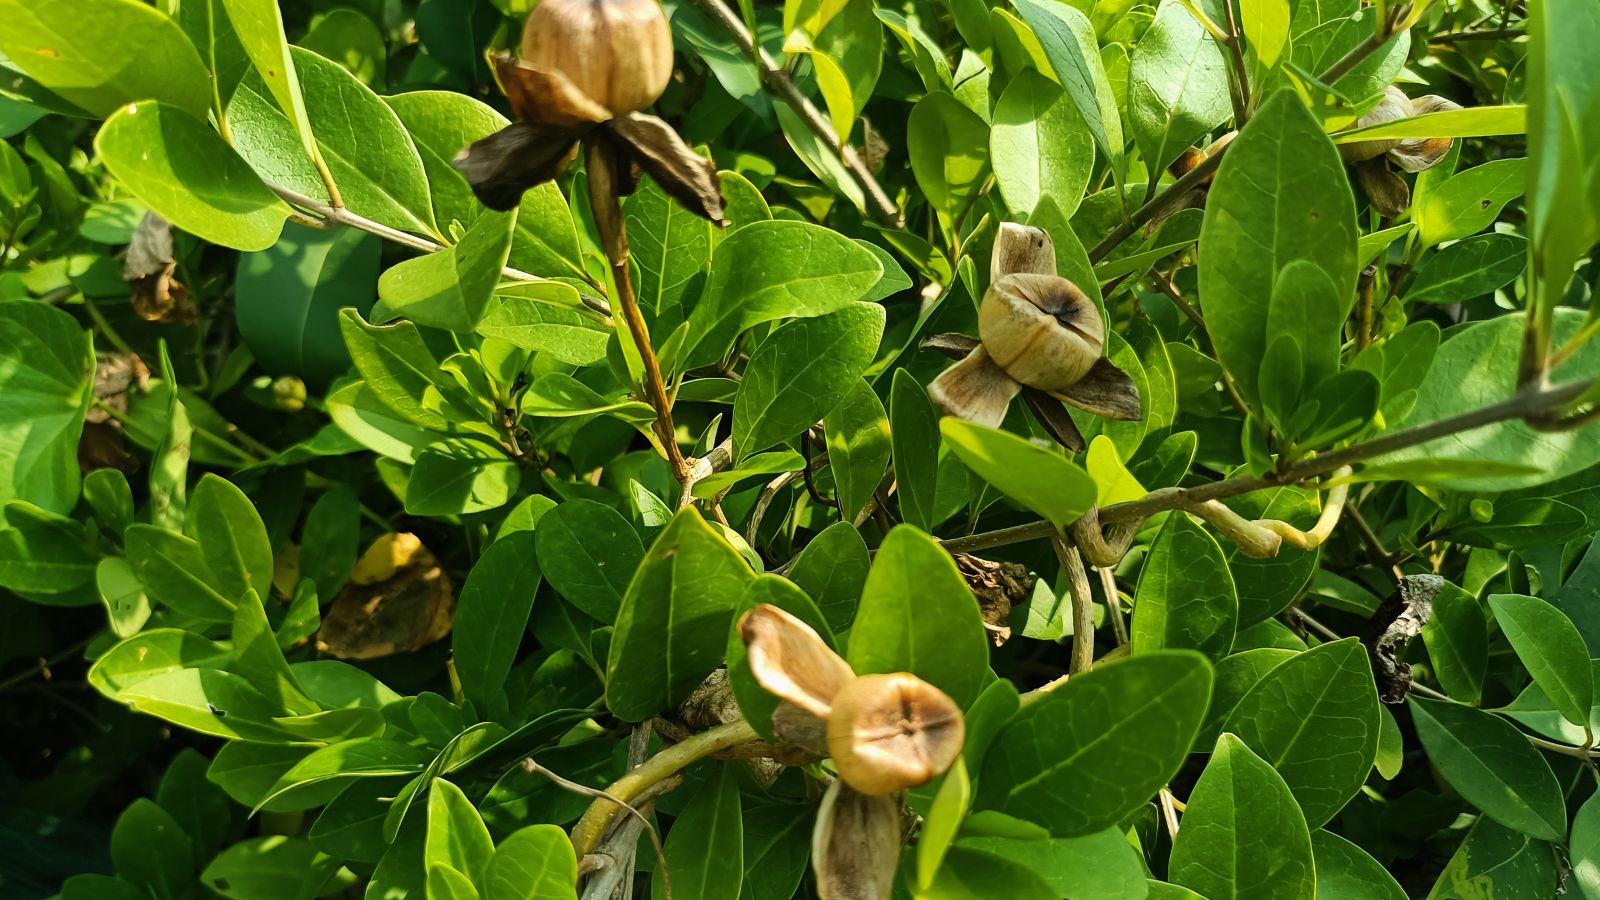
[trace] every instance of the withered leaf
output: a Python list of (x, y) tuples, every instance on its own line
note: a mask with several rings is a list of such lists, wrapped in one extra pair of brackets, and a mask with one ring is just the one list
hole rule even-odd
[(124, 260), (123, 278), (130, 283), (132, 308), (139, 316), (150, 321), (184, 324), (192, 324), (198, 320), (198, 312), (185, 286), (172, 277), (176, 268), (170, 224), (155, 212), (147, 212), (133, 232)]
[(509, 54), (500, 54), (494, 59), (497, 76), (517, 118), (523, 122), (581, 129), (611, 119), (611, 113), (603, 105), (586, 95), (562, 73), (536, 69), (512, 58)]
[(502, 212), (517, 208), (524, 191), (558, 176), (574, 156), (581, 130), (563, 126), (519, 122), (511, 125), (461, 150), (453, 160), (480, 201), (489, 208)]
[(628, 156), (653, 178), (664, 191), (686, 209), (724, 226), (724, 203), (715, 165), (688, 146), (666, 122), (654, 116), (635, 112), (610, 121), (605, 127), (618, 137)]
[(417, 650), (446, 636), (451, 630), (456, 599), (453, 584), (433, 556), (413, 534), (392, 532), (377, 539), (359, 560), (348, 584), (341, 590), (323, 616), (316, 640), (318, 651), (342, 659), (369, 659)]
[(1123, 420), (1138, 420), (1142, 418), (1142, 403), (1137, 388), (1130, 376), (1106, 358), (1102, 356), (1082, 379), (1052, 395), (1076, 407), (1107, 418)]

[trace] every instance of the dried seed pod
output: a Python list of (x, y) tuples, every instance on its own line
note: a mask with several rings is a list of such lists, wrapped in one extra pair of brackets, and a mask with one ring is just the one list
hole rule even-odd
[(921, 785), (947, 770), (959, 755), (964, 741), (964, 721), (960, 708), (941, 690), (909, 673), (859, 676), (834, 696), (827, 731), (828, 749), (841, 778), (863, 794), (879, 795)]
[[(1439, 162), (1452, 146), (1453, 139), (1448, 137), (1402, 139), (1387, 155), (1406, 172), (1419, 172), (1429, 168)], [(1435, 95), (1426, 95), (1411, 100), (1412, 116), (1462, 108), (1459, 104)]]
[(759, 604), (744, 614), (738, 623), (739, 633), (746, 646), (750, 668), (759, 683), (769, 692), (820, 719), (830, 716), (832, 699), (855, 676), (848, 664), (824, 642), (812, 628), (796, 617), (773, 605)]
[[(1352, 127), (1363, 128), (1395, 121), (1412, 115), (1411, 101), (1400, 88), (1390, 84), (1385, 91), (1383, 98), (1376, 107), (1358, 119)], [(1361, 162), (1381, 155), (1398, 146), (1400, 141), (1396, 139), (1376, 139), (1339, 145), (1340, 156), (1347, 163)]]
[(830, 785), (819, 807), (812, 840), (812, 862), (819, 900), (888, 900), (892, 894), (901, 841), (899, 801), (886, 795), (868, 795), (855, 790), (841, 779)]
[(1004, 372), (1020, 384), (1050, 392), (1065, 390), (1084, 377), (1104, 353), (1104, 326), (1097, 306), (1070, 280), (1051, 275), (1012, 274), (989, 286), (979, 310), (979, 332), (985, 351)]
[[(1203, 149), (1192, 147), (1186, 148), (1178, 158), (1168, 166), (1169, 173), (1175, 178), (1180, 178), (1209, 158), (1214, 156), (1237, 137), (1238, 131), (1231, 131), (1224, 134)], [(1208, 186), (1216, 176), (1214, 171), (1200, 181), (1200, 186)]]
[(542, 0), (527, 18), (521, 44), (522, 63), (535, 70), (559, 74), (586, 96), (617, 117), (651, 106), (666, 88), (672, 74), (673, 50), (669, 26), (657, 0)]

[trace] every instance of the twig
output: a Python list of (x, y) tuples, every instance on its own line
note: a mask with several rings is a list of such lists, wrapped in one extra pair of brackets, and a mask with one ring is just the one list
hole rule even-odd
[(1526, 32), (1524, 28), (1502, 28), (1498, 29), (1477, 31), (1466, 31), (1451, 33), (1430, 37), (1427, 42), (1431, 45), (1484, 40), (1499, 40), (1512, 39), (1524, 36)]
[[(1575, 401), (1599, 383), (1600, 379), (1588, 379), (1550, 387), (1520, 390), (1507, 400), (1451, 417), (1393, 432), (1296, 462), (1280, 473), (1240, 476), (1189, 488), (1168, 488), (1152, 491), (1141, 498), (1112, 505), (1097, 511), (1100, 521), (1107, 524), (1142, 521), (1155, 514), (1272, 487), (1299, 484), (1328, 475), (1342, 467), (1347, 466), (1446, 436), (1507, 420), (1535, 417)], [(943, 541), (948, 552), (972, 552), (996, 546), (1051, 537), (1056, 527), (1046, 520)]]
[(762, 48), (757, 45), (745, 23), (720, 0), (692, 0), (693, 4), (727, 31), (741, 50), (756, 66), (763, 87), (790, 106), (805, 124), (841, 161), (865, 192), (870, 213), (876, 222), (896, 228), (904, 228), (903, 216), (899, 208), (879, 184), (865, 163), (850, 145), (843, 141), (828, 120), (800, 90), (784, 69)]
[(1224, 45), (1227, 49), (1233, 66), (1229, 83), (1230, 95), (1234, 110), (1236, 128), (1243, 128), (1249, 118), (1250, 102), (1249, 83), (1240, 30), (1233, 5), (1230, 1), (1224, 4), (1228, 31)]
[(1107, 613), (1111, 623), (1117, 646), (1121, 647), (1129, 642), (1129, 636), (1127, 624), (1123, 617), (1120, 595), (1116, 582), (1114, 569), (1110, 566), (1100, 566), (1097, 570), (1106, 599)]
[[(530, 757), (522, 761), (523, 768), (530, 773), (540, 774), (568, 791), (614, 804), (639, 821), (650, 836), (662, 874), (663, 882), (668, 884), (667, 866), (663, 845), (658, 832), (648, 819), (645, 814), (624, 800), (607, 791), (592, 788), (567, 779), (544, 767)], [(670, 897), (670, 886), (666, 889)]]
[(760, 739), (752, 727), (742, 720), (698, 733), (681, 742), (665, 748), (608, 787), (603, 798), (592, 803), (571, 831), (572, 843), (579, 858), (594, 850), (620, 804), (632, 800), (652, 785), (673, 775), (695, 762), (736, 745)]
[[(432, 253), (444, 249), (444, 245), (376, 222), (359, 215), (341, 206), (336, 206), (279, 185), (268, 183), (268, 187), (284, 200), (319, 217), (324, 224), (341, 224), (367, 232), (424, 253)], [(612, 314), (610, 304), (579, 290), (579, 296), (584, 305), (593, 311), (608, 317)], [(538, 276), (509, 266), (502, 269), (502, 276), (519, 281), (536, 281), (545, 280)]]
[(1079, 550), (1060, 537), (1054, 537), (1051, 542), (1066, 577), (1072, 613), (1073, 635), (1069, 674), (1089, 671), (1093, 664), (1094, 646), (1092, 597), (1086, 571)]

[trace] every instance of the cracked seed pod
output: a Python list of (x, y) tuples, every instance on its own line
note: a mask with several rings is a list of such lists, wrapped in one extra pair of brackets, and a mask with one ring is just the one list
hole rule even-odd
[(901, 842), (900, 802), (892, 797), (862, 794), (840, 779), (830, 785), (821, 802), (813, 832), (811, 861), (819, 900), (888, 900), (892, 895)]
[[(1385, 155), (1407, 172), (1419, 172), (1436, 164), (1452, 146), (1452, 139), (1447, 137), (1430, 138), (1378, 139), (1354, 142), (1338, 146), (1341, 157), (1346, 163), (1358, 163)], [(1457, 103), (1431, 94), (1411, 100), (1398, 86), (1389, 85), (1379, 105), (1358, 120), (1353, 127), (1360, 128), (1384, 124), (1428, 113), (1462, 108)]]
[(521, 61), (529, 68), (560, 76), (615, 118), (647, 108), (661, 95), (670, 80), (673, 64), (673, 47), (669, 25), (657, 0), (542, 0), (526, 20), (521, 45)]
[(960, 708), (941, 690), (909, 673), (864, 675), (847, 684), (833, 699), (826, 732), (829, 751), (840, 777), (856, 790), (869, 795), (883, 795), (924, 784), (946, 771), (960, 754), (964, 739), (964, 720)]
[[(1051, 397), (1100, 416), (1116, 419), (1141, 419), (1142, 405), (1132, 378), (1104, 357), (1105, 332), (1098, 308), (1074, 283), (1056, 275), (1055, 250), (1046, 232), (1034, 227), (1004, 222), (997, 233), (991, 260), (991, 285), (979, 310), (980, 341), (958, 335), (937, 336), (923, 345), (965, 356), (928, 385), (929, 396), (946, 414), (993, 427), (999, 426), (1013, 397), (1026, 390), (1030, 407), (1045, 408), (1044, 418), (1067, 419)], [(1064, 443), (1081, 450), (1081, 435), (1075, 447), (1069, 434), (1063, 433)]]

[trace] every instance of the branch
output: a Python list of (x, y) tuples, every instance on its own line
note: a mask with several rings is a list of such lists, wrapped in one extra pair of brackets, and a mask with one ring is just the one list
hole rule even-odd
[[(1442, 437), (1512, 419), (1533, 418), (1573, 402), (1600, 383), (1600, 379), (1589, 379), (1541, 389), (1521, 390), (1507, 400), (1452, 417), (1390, 433), (1317, 456), (1302, 459), (1276, 474), (1241, 476), (1194, 487), (1167, 488), (1151, 492), (1141, 498), (1111, 505), (1098, 511), (1099, 520), (1106, 524), (1139, 522), (1161, 512), (1182, 508), (1191, 510), (1204, 503), (1267, 488), (1301, 483), (1332, 474), (1338, 469)], [(1050, 522), (1044, 520), (941, 542), (948, 552), (975, 552), (986, 548), (1051, 537), (1056, 531)]]
[[(336, 206), (279, 185), (268, 183), (268, 187), (287, 202), (315, 215), (324, 224), (341, 224), (376, 235), (423, 253), (431, 253), (446, 249), (444, 245), (376, 222), (359, 215), (341, 206)], [(579, 290), (580, 298), (586, 307), (608, 318), (611, 314), (611, 306), (605, 301)], [(502, 269), (502, 274), (507, 278), (518, 281), (538, 281), (546, 279), (509, 266)]]
[(629, 802), (657, 782), (670, 777), (694, 762), (739, 744), (760, 739), (752, 727), (742, 720), (698, 733), (687, 739), (664, 749), (619, 779), (606, 789), (607, 799), (598, 799), (590, 806), (570, 832), (577, 857), (581, 859), (597, 845), (611, 819), (619, 809), (615, 801)]
[(881, 224), (896, 228), (905, 227), (900, 209), (879, 184), (865, 163), (850, 145), (843, 141), (827, 119), (798, 88), (785, 70), (763, 49), (758, 46), (744, 23), (720, 0), (692, 0), (695, 6), (719, 24), (733, 39), (740, 49), (756, 66), (763, 87), (791, 107), (807, 127), (835, 154), (864, 190), (872, 217)]
[(1089, 671), (1093, 664), (1093, 614), (1091, 590), (1080, 552), (1060, 537), (1054, 537), (1051, 542), (1067, 578), (1072, 614), (1073, 632), (1070, 673), (1080, 673)]

